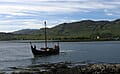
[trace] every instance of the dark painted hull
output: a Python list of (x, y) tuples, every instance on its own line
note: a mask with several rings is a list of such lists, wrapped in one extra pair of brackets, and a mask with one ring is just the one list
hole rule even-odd
[(38, 50), (36, 47), (36, 46), (35, 44), (33, 48), (31, 41), (30, 43), (32, 52), (34, 56), (39, 55), (43, 55), (41, 56), (48, 55), (52, 55), (59, 54), (59, 42), (58, 45), (55, 45), (54, 48), (49, 48), (47, 45), (47, 39), (46, 26), (46, 21), (44, 22), (45, 26), (45, 48), (42, 48)]
[(41, 56), (54, 55), (59, 54), (59, 47), (55, 48), (42, 48), (38, 50), (32, 46), (31, 45), (31, 49), (34, 56)]

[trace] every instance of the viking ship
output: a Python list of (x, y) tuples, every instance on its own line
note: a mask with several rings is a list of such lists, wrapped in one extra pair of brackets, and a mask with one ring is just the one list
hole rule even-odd
[(44, 29), (45, 41), (44, 40), (45, 46), (41, 48), (37, 48), (36, 45), (34, 45), (30, 42), (31, 49), (34, 56), (38, 56), (36, 55), (40, 56), (53, 55), (59, 54), (60, 49), (59, 45), (59, 41), (56, 46), (55, 44), (53, 48), (48, 47), (47, 35), (47, 31), (46, 28), (47, 30), (46, 25), (46, 21), (44, 22), (45, 28)]

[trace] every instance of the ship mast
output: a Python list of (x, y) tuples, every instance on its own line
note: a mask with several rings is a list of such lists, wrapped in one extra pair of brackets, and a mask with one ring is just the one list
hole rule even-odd
[(45, 27), (45, 48), (47, 48), (47, 37), (46, 28), (47, 30), (46, 25), (46, 21), (44, 21)]

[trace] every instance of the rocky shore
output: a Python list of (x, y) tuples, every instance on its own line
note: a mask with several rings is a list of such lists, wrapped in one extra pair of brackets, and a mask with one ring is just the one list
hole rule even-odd
[(10, 73), (12, 74), (120, 74), (120, 64), (87, 64), (75, 63), (61, 62), (59, 63), (43, 64), (35, 65), (24, 67), (11, 67), (11, 69), (14, 70)]

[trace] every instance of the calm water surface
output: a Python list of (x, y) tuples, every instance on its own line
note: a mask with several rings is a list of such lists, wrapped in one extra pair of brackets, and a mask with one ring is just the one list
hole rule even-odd
[[(34, 58), (32, 53), (30, 47), (29, 43), (26, 43), (27, 41), (24, 43), (24, 41), (0, 41), (0, 69), (4, 69), (9, 67), (20, 66), (24, 66), (36, 64), (52, 62), (52, 63), (57, 62), (66, 62), (64, 61), (73, 62), (83, 62), (92, 63), (90, 62), (97, 63), (103, 62), (106, 63), (120, 63), (120, 41), (111, 41), (105, 42), (107, 41), (99, 42), (60, 42), (60, 48), (61, 48), (60, 53), (61, 54), (57, 55), (42, 57), (38, 57)], [(36, 44), (38, 48), (43, 47), (45, 46), (43, 45), (45, 44), (37, 42), (39, 43), (33, 43)], [(47, 45), (52, 46), (56, 43), (50, 43)]]

